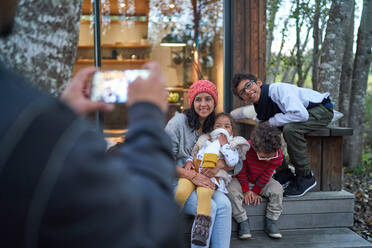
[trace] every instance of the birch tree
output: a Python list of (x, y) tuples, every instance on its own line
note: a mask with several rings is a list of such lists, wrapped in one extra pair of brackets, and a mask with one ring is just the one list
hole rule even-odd
[(349, 159), (348, 163), (350, 167), (354, 167), (360, 164), (362, 159), (363, 139), (364, 125), (365, 102), (367, 83), (371, 59), (372, 35), (372, 0), (363, 0), (363, 8), (360, 25), (358, 32), (356, 56), (355, 56), (353, 72), (352, 83), (350, 106), (350, 112), (349, 119), (350, 127), (354, 129), (354, 135), (348, 139), (348, 144), (346, 153), (353, 154)]
[(79, 31), (80, 26), (81, 4), (81, 0), (54, 0), (48, 1), (26, 0), (19, 0), (17, 13), (16, 13), (14, 30), (12, 35), (4, 39), (0, 39), (1, 61), (10, 68), (20, 73), (29, 79), (38, 87), (52, 94), (58, 94), (65, 84), (71, 79), (73, 67), (76, 56)]
[(354, 33), (354, 15), (355, 5), (354, 3), (351, 21), (349, 24), (348, 30), (345, 34), (345, 38), (346, 40), (344, 56), (343, 55), (342, 69), (340, 83), (339, 107), (339, 111), (344, 114), (344, 118), (341, 118), (339, 122), (340, 126), (349, 126), (349, 121), (348, 123), (349, 115), (350, 98), (351, 88), (351, 84), (353, 69), (353, 65), (354, 57), (353, 53)]
[[(275, 24), (276, 14), (277, 14), (279, 7), (282, 1), (283, 0), (273, 0), (267, 2), (267, 16), (268, 16), (267, 21), (267, 25), (266, 46), (266, 69), (268, 73), (272, 75), (273, 74), (271, 66), (273, 63), (272, 64), (271, 51), (272, 43), (274, 39), (274, 33), (273, 35)], [(272, 76), (269, 77), (272, 78)]]
[(284, 20), (284, 24), (282, 29), (280, 33), (281, 33), (281, 39), (280, 46), (278, 54), (274, 57), (271, 57), (269, 65), (267, 62), (267, 72), (266, 81), (267, 83), (271, 83), (275, 82), (277, 75), (279, 74), (281, 61), (282, 61), (283, 49), (285, 42), (287, 38), (287, 28), (289, 19), (288, 18)]
[(320, 92), (330, 92), (333, 101), (336, 109), (338, 109), (339, 101), (339, 93), (342, 64), (346, 41), (344, 35), (349, 25), (353, 8), (354, 0), (333, 0), (330, 11), (327, 26), (325, 38), (323, 46), (319, 74), (319, 80), (318, 84)]
[(327, 16), (328, 18), (329, 9), (327, 6), (329, 0), (315, 0), (315, 3), (313, 7), (313, 15), (312, 19), (313, 31), (313, 42), (312, 65), (312, 85), (313, 89), (318, 89), (318, 84), (317, 86), (318, 81), (319, 67), (320, 57), (320, 53), (323, 42), (324, 31), (324, 25), (325, 27)]

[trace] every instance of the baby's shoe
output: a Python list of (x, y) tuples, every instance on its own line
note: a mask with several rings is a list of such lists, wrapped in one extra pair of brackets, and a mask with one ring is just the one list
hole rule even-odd
[(279, 229), (277, 224), (277, 220), (273, 220), (266, 217), (265, 218), (265, 231), (271, 238), (275, 238), (278, 239), (282, 238), (282, 236)]
[(205, 246), (209, 236), (209, 232), (211, 224), (211, 216), (201, 215), (197, 214), (195, 218), (195, 222), (192, 229), (192, 235), (191, 233), (192, 239), (192, 243), (199, 246)]
[(248, 219), (240, 223), (239, 224), (239, 230), (238, 235), (239, 239), (247, 239), (252, 237), (250, 230), (250, 226), (249, 221)]

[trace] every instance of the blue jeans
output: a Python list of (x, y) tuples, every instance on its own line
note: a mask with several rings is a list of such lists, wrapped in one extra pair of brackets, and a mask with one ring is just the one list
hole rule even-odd
[[(212, 197), (211, 208), (211, 213), (210, 213), (212, 221), (209, 238), (208, 238), (206, 247), (209, 247), (210, 240), (212, 243), (212, 248), (227, 248), (230, 246), (231, 228), (231, 222), (232, 218), (231, 213), (231, 204), (229, 200), (225, 194), (219, 191), (215, 191)], [(196, 215), (197, 204), (197, 200), (196, 191), (193, 191), (188, 199), (185, 204), (183, 211), (187, 214)], [(201, 247), (192, 244), (191, 247), (194, 248)]]

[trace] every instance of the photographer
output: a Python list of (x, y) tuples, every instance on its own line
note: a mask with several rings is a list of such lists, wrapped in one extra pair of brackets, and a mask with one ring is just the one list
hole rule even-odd
[[(0, 65), (0, 105), (2, 112), (0, 123), (0, 211), (0, 247), (169, 247), (180, 247), (182, 240), (179, 235), (178, 209), (173, 199), (171, 183), (175, 173), (169, 141), (164, 131), (164, 112), (167, 108), (165, 93), (165, 80), (158, 63), (149, 63), (145, 68), (150, 70), (150, 77), (145, 80), (139, 78), (129, 86), (128, 105), (129, 128), (125, 144), (117, 154), (111, 156), (105, 153), (106, 143), (101, 135), (97, 133), (95, 127), (77, 115), (99, 110), (112, 110), (112, 105), (90, 101), (87, 97), (89, 91), (88, 76), (96, 70), (89, 68), (79, 72), (66, 89), (60, 99), (70, 107), (53, 98), (45, 95), (32, 87), (24, 79)], [(12, 22), (16, 1), (4, 0), (0, 12), (0, 33), (3, 37), (10, 29)]]

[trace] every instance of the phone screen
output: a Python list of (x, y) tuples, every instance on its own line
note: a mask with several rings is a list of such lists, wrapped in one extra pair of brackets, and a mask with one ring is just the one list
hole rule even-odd
[(109, 103), (126, 103), (128, 96), (128, 85), (134, 81), (138, 77), (142, 77), (143, 79), (147, 79), (149, 75), (149, 70), (143, 69), (136, 69), (132, 70), (127, 70), (121, 71), (117, 70), (105, 71), (99, 71), (94, 74), (93, 78), (91, 94), (91, 100), (96, 101), (103, 101)]

